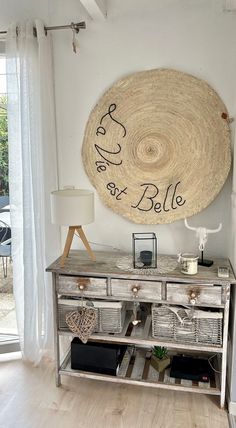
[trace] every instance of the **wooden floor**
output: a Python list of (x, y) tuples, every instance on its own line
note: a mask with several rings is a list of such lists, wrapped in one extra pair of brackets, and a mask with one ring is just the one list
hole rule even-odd
[(68, 377), (62, 377), (63, 386), (56, 388), (54, 380), (53, 363), (45, 359), (39, 368), (33, 368), (21, 362), (19, 353), (0, 355), (0, 428), (7, 428), (155, 428), (228, 428), (227, 412), (218, 408), (218, 397), (213, 397), (197, 394), (192, 394), (122, 385)]

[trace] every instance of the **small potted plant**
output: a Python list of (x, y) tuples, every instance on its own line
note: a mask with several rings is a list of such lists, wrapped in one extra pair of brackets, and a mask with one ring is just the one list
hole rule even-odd
[(162, 371), (170, 365), (170, 359), (168, 356), (168, 352), (167, 348), (159, 346), (154, 346), (152, 350), (152, 354), (150, 364), (159, 372), (161, 372)]

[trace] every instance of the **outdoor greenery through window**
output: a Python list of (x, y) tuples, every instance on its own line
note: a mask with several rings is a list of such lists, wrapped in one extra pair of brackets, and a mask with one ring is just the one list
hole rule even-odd
[(6, 79), (6, 62), (5, 57), (0, 57), (0, 196), (9, 195), (8, 170), (8, 142), (7, 121), (7, 102)]

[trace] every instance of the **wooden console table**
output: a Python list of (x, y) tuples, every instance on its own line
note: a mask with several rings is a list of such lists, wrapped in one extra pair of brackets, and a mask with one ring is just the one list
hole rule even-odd
[[(61, 384), (61, 375), (66, 375), (120, 383), (146, 386), (150, 387), (216, 395), (220, 396), (220, 406), (224, 407), (225, 399), (227, 352), (227, 343), (229, 312), (230, 288), (236, 281), (228, 259), (215, 259), (213, 264), (210, 268), (199, 266), (198, 274), (191, 276), (181, 274), (178, 265), (173, 271), (163, 274), (148, 275), (135, 271), (124, 271), (117, 267), (117, 261), (126, 254), (111, 252), (95, 252), (96, 260), (91, 262), (86, 251), (72, 251), (63, 268), (60, 265), (60, 258), (51, 264), (47, 269), (53, 276), (54, 328), (55, 338), (56, 376), (57, 387)], [(60, 295), (75, 297), (81, 296), (85, 299), (99, 299), (107, 301), (120, 301), (133, 302), (136, 298), (139, 302), (154, 303), (169, 305), (182, 305), (192, 307), (191, 302), (196, 307), (217, 310), (223, 312), (222, 339), (222, 344), (185, 343), (169, 341), (160, 341), (152, 337), (152, 319), (150, 314), (135, 328), (131, 322), (131, 314), (128, 310), (122, 333), (94, 333), (89, 340), (93, 341), (126, 344), (130, 346), (135, 346), (135, 353), (126, 361), (127, 366), (121, 364), (122, 368), (120, 375), (116, 376), (111, 376), (74, 370), (70, 366), (70, 350), (62, 359), (60, 345), (60, 336), (75, 336), (73, 333), (59, 326), (58, 304)], [(218, 365), (214, 380), (207, 383), (189, 381), (170, 378), (168, 370), (154, 375), (150, 367), (150, 360), (146, 359), (147, 350), (155, 345), (159, 345), (167, 347), (170, 353), (193, 354), (200, 356), (212, 357), (211, 361)], [(216, 269), (219, 265), (228, 266), (230, 270), (230, 277), (225, 279), (218, 278)]]

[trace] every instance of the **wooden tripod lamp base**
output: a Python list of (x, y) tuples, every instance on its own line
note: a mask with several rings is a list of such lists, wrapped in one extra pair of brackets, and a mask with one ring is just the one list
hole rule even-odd
[[(77, 233), (81, 239), (92, 260), (95, 261), (95, 257), (84, 233), (81, 225), (91, 224), (94, 220), (94, 195), (93, 191), (84, 189), (77, 189), (73, 186), (69, 186), (61, 190), (58, 190), (51, 192), (51, 215), (53, 224), (68, 226), (69, 228), (63, 253), (60, 262), (60, 266), (63, 267), (66, 259), (68, 257), (75, 232)], [(77, 226), (70, 226), (75, 225)]]
[(90, 257), (93, 261), (97, 261), (96, 260), (94, 253), (93, 253), (91, 248), (82, 228), (82, 226), (69, 226), (69, 228), (63, 253), (61, 257), (60, 263), (60, 267), (64, 267), (65, 259), (68, 257), (71, 246), (73, 239), (75, 233), (77, 232), (83, 243)]

